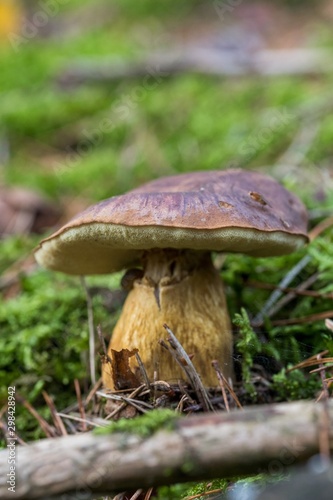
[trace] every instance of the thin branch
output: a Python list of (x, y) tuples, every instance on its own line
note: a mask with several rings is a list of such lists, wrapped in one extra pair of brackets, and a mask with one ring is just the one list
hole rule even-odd
[(50, 410), (54, 424), (57, 429), (59, 433), (59, 435), (66, 435), (68, 434), (63, 422), (62, 421), (57, 411), (53, 401), (46, 391), (42, 391), (42, 394)]
[(143, 77), (150, 74), (155, 75), (157, 82), (164, 78), (184, 73), (194, 73), (233, 77), (242, 75), (247, 76), (257, 75), (275, 77), (279, 75), (292, 75), (297, 74), (308, 75), (325, 73), (332, 70), (332, 65), (330, 55), (327, 51), (315, 49), (259, 50), (254, 52), (244, 51), (241, 55), (238, 50), (236, 55), (226, 49), (218, 49), (212, 46), (201, 48), (191, 46), (183, 51), (176, 48), (169, 52), (161, 52), (152, 54), (140, 60), (126, 60), (122, 61), (111, 59), (107, 61), (98, 62), (87, 59), (76, 60), (71, 62), (70, 68), (63, 70), (57, 81), (63, 87), (75, 87), (83, 84), (106, 83), (111, 81)]
[[(53, 499), (72, 494), (74, 499), (82, 490), (86, 500), (112, 492), (142, 489), (173, 483), (232, 477), (248, 474), (256, 474), (260, 471), (270, 470), (270, 464), (277, 462), (284, 469), (307, 461), (319, 452), (318, 434), (323, 418), (324, 404), (305, 401), (258, 406), (243, 411), (233, 410), (229, 413), (223, 412), (204, 414), (177, 419), (172, 430), (161, 429), (145, 438), (131, 432), (111, 433), (98, 436), (90, 432), (52, 439), (46, 439), (18, 449), (19, 457), (19, 466), (16, 471), (16, 480), (15, 500)], [(8, 470), (8, 449), (0, 452), (0, 496), (2, 500), (12, 500), (13, 496), (6, 483)], [(330, 451), (333, 452), (333, 400), (327, 401), (330, 420), (328, 425)], [(184, 463), (192, 466), (185, 468)]]
[[(247, 286), (261, 289), (272, 290), (279, 290), (285, 293), (289, 292), (295, 295), (302, 296), (311, 297), (321, 299), (333, 299), (333, 292), (323, 293), (319, 291), (311, 290), (304, 289), (304, 283), (305, 283), (309, 286), (307, 279), (306, 282), (303, 282), (300, 286), (295, 288), (291, 287), (280, 287), (274, 284), (256, 281), (248, 281), (246, 284)], [(312, 275), (310, 279), (318, 279), (319, 275), (318, 277), (317, 272), (316, 275)], [(302, 288), (299, 287), (302, 286)]]
[[(329, 463), (330, 461), (330, 416), (328, 402), (329, 396), (329, 392), (325, 373), (324, 366), (322, 363), (318, 366), (323, 369), (320, 371), (320, 375), (322, 383), (323, 391), (323, 410), (320, 421), (319, 436), (319, 446), (320, 454), (324, 462)], [(317, 357), (318, 360), (321, 361), (321, 356), (320, 353)]]
[(310, 241), (312, 241), (316, 238), (323, 232), (327, 229), (333, 226), (333, 216), (328, 217), (322, 221), (311, 230), (309, 234)]
[(221, 380), (220, 385), (227, 388), (227, 389), (234, 400), (237, 406), (242, 410), (243, 408), (235, 392), (224, 375), (221, 371), (218, 365), (217, 361), (212, 361), (212, 365), (216, 371), (219, 381)]
[(164, 323), (164, 327), (169, 335), (168, 339), (167, 339), (171, 347), (170, 349), (162, 340), (160, 343), (163, 347), (167, 349), (177, 362), (186, 374), (193, 388), (196, 392), (201, 403), (206, 411), (214, 411), (212, 404), (205, 388), (189, 356), (176, 337), (170, 328)]
[(87, 304), (88, 323), (89, 333), (89, 360), (90, 370), (91, 384), (94, 386), (96, 383), (96, 373), (95, 350), (95, 334), (94, 323), (93, 308), (92, 299), (84, 277), (81, 275), (81, 283), (85, 292)]
[(255, 317), (251, 322), (253, 326), (260, 326), (264, 323), (264, 318), (268, 315), (271, 309), (278, 300), (279, 300), (283, 293), (280, 289), (287, 287), (300, 272), (311, 262), (311, 258), (309, 255), (305, 255), (294, 267), (290, 269), (288, 273), (283, 278), (278, 286), (278, 289), (273, 292), (267, 300), (259, 313)]
[(272, 321), (272, 325), (275, 326), (279, 326), (292, 325), (297, 324), (312, 323), (316, 321), (320, 321), (327, 318), (332, 318), (333, 316), (333, 310), (329, 310), (331, 311), (326, 311), (309, 315), (304, 317), (293, 318), (289, 318), (278, 320), (276, 320)]
[(311, 366), (315, 366), (319, 364), (326, 363), (333, 363), (333, 357), (325, 358), (320, 357), (320, 361), (318, 361), (318, 355), (322, 356), (328, 354), (329, 352), (330, 351), (326, 350), (318, 354), (314, 355), (303, 361), (295, 365), (290, 368), (286, 369), (286, 373), (288, 373), (294, 370), (306, 368)]
[(144, 365), (138, 352), (136, 352), (135, 355), (140, 371), (141, 374), (147, 388), (150, 389), (150, 385), (151, 385), (146, 371)]
[(317, 280), (319, 276), (319, 273), (314, 273), (314, 274), (298, 285), (294, 292), (293, 290), (284, 296), (280, 298), (273, 307), (271, 307), (266, 317), (271, 317), (278, 313), (279, 311), (296, 297), (296, 292), (299, 291), (299, 292), (306, 291), (306, 289), (314, 284)]
[(79, 409), (81, 417), (83, 424), (83, 429), (81, 430), (85, 431), (87, 430), (85, 422), (86, 418), (84, 406), (82, 401), (80, 385), (78, 379), (74, 379), (74, 384), (77, 398), (78, 404)]
[(104, 427), (108, 424), (106, 423), (102, 424), (103, 419), (99, 419), (100, 421), (101, 422), (97, 422), (93, 420), (89, 420), (85, 418), (79, 417), (75, 415), (68, 415), (61, 412), (56, 413), (61, 417), (65, 419), (76, 421), (84, 424), (86, 429), (88, 424), (89, 425), (95, 427)]
[(48, 423), (26, 399), (17, 393), (16, 394), (16, 400), (24, 406), (29, 412), (38, 422), (43, 431), (47, 437), (55, 437), (56, 435), (55, 429), (51, 426)]

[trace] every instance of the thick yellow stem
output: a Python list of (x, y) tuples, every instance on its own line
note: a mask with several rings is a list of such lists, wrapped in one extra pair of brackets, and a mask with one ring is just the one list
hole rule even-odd
[[(154, 369), (158, 374), (158, 379), (176, 383), (179, 378), (185, 379), (184, 373), (168, 352), (159, 345), (158, 340), (168, 337), (162, 324), (167, 323), (189, 355), (194, 354), (192, 361), (205, 386), (218, 386), (216, 374), (210, 363), (217, 359), (225, 377), (232, 377), (233, 372), (232, 361), (232, 335), (230, 321), (226, 306), (222, 280), (210, 261), (205, 259), (204, 264), (194, 269), (187, 270), (183, 278), (176, 269), (177, 279), (163, 278), (157, 283), (148, 276), (136, 281), (125, 302), (122, 313), (112, 335), (109, 350), (113, 349), (118, 351), (124, 348), (130, 349), (137, 348), (150, 379), (153, 380)], [(103, 369), (103, 381), (106, 387), (113, 387), (109, 364), (104, 364)], [(133, 372), (138, 369), (134, 356), (130, 362)], [(174, 274), (176, 266), (172, 267)]]

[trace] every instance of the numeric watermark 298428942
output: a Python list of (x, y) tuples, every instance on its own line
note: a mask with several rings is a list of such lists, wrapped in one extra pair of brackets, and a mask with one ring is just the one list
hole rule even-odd
[(15, 386), (8, 386), (7, 416), (8, 414), (7, 426), (8, 430), (7, 431), (8, 437), (7, 441), (8, 455), (8, 471), (7, 475), (8, 491), (15, 493), (16, 481), (16, 442), (17, 438), (16, 436), (15, 413), (16, 409), (15, 390)]

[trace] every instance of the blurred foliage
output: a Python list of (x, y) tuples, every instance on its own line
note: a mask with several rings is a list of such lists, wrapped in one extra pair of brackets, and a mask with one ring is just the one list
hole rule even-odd
[(305, 372), (300, 370), (296, 370), (286, 373), (285, 367), (278, 373), (273, 376), (272, 388), (277, 392), (277, 401), (295, 400), (304, 399), (313, 399), (314, 394), (318, 393), (322, 387), (321, 382), (318, 377), (312, 376), (307, 376)]

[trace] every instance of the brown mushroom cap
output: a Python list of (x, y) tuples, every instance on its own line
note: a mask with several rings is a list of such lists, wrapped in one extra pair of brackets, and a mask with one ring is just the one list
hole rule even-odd
[(137, 263), (143, 250), (155, 248), (167, 248), (239, 252), (255, 256), (277, 256), (295, 251), (308, 241), (306, 209), (299, 199), (270, 177), (254, 171), (234, 169), (232, 170), (195, 172), (162, 178), (148, 183), (123, 195), (113, 197), (91, 206), (74, 218), (54, 234), (42, 241), (36, 251), (36, 259), (42, 266), (71, 274), (96, 274), (113, 272)]

